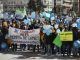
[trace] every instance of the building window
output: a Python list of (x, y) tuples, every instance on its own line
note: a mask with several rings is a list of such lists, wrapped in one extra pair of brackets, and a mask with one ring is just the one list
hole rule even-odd
[(46, 0), (43, 1), (46, 3)]
[(8, 6), (3, 7), (6, 9), (7, 7)]
[(11, 2), (8, 2), (8, 4), (11, 4)]
[(14, 0), (14, 4), (17, 4), (15, 2)]
[(6, 4), (8, 2), (3, 2), (3, 4)]
[(2, 9), (1, 6), (0, 9)]
[(21, 3), (22, 5), (22, 0)]
[(0, 3), (3, 4), (3, 2)]
[(60, 1), (62, 0), (58, 0), (56, 1)]

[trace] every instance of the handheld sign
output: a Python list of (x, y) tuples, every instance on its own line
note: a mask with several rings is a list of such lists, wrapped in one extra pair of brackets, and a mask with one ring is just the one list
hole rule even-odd
[(73, 33), (71, 32), (60, 32), (60, 40), (63, 41), (73, 41)]

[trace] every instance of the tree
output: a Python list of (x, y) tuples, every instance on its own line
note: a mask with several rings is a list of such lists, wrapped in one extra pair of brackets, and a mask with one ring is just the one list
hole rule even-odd
[(39, 11), (43, 9), (45, 7), (41, 1), (42, 0), (35, 0), (37, 1), (31, 0), (30, 0), (28, 4), (28, 8), (34, 10), (35, 11)]
[(56, 13), (56, 0), (54, 0), (54, 13)]
[(31, 9), (34, 10), (36, 9), (35, 1), (34, 0), (30, 0), (28, 4), (28, 7), (31, 11)]
[(36, 2), (37, 6), (36, 4), (37, 7), (35, 8), (39, 11), (43, 9), (45, 7), (41, 1), (42, 0), (37, 0)]

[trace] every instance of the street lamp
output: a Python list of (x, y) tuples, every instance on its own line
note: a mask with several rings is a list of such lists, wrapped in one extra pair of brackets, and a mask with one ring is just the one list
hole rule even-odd
[(54, 13), (56, 13), (56, 0), (54, 0)]

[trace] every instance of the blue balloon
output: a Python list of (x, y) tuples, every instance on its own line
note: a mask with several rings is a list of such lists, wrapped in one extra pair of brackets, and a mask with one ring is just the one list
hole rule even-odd
[(50, 35), (51, 32), (52, 34), (52, 30), (50, 29), (45, 29), (44, 28), (43, 33), (46, 33), (46, 35)]
[(23, 23), (24, 21), (24, 24), (29, 24), (30, 20), (29, 22), (29, 19), (24, 19)]
[(53, 20), (55, 19), (55, 18), (54, 16), (49, 19)]
[(77, 22), (77, 26), (79, 30), (80, 28), (80, 22)]
[(43, 33), (46, 33), (48, 31), (45, 29), (44, 28)]
[(7, 44), (6, 43), (2, 43), (1, 46), (2, 50), (3, 49), (7, 48)]
[(80, 41), (78, 40), (76, 40), (73, 44), (74, 47), (79, 48), (80, 46)]
[(47, 33), (45, 34), (49, 36), (51, 34), (49, 32), (45, 32)]
[(74, 42), (74, 47), (78, 48), (78, 46), (77, 42)]

